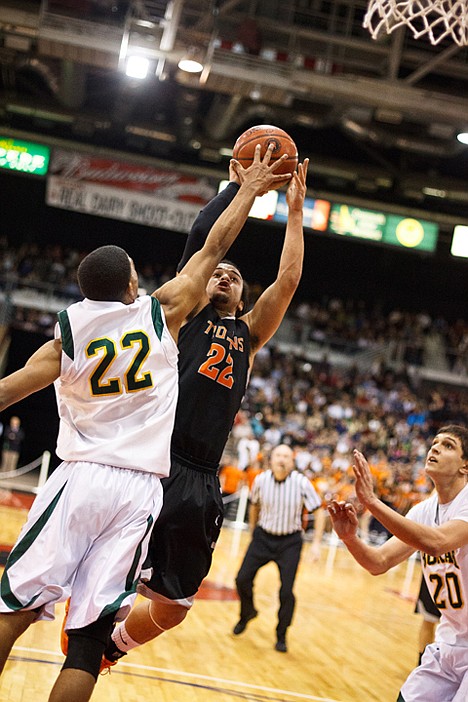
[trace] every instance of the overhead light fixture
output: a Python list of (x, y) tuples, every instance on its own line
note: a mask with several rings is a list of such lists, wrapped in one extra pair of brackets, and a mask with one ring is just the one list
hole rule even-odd
[(426, 186), (422, 188), (422, 192), (426, 195), (434, 197), (442, 198), (446, 198), (448, 193), (444, 190)]
[(181, 58), (178, 63), (178, 68), (184, 72), (193, 73), (202, 73), (203, 67), (201, 52), (195, 48), (191, 47), (188, 51), (186, 55)]
[(254, 85), (250, 91), (249, 95), (250, 99), (256, 102), (260, 100), (262, 96), (261, 90), (259, 86), (258, 85)]
[(148, 74), (150, 62), (146, 57), (133, 55), (128, 57), (126, 63), (126, 69), (125, 71), (127, 76), (132, 78), (136, 78), (141, 80), (146, 78)]
[(460, 142), (464, 144), (468, 144), (468, 132), (462, 132), (457, 135), (457, 140)]

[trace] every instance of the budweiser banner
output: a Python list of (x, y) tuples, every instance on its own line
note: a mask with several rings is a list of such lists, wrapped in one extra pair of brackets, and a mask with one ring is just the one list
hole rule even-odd
[(46, 203), (54, 207), (181, 232), (188, 232), (198, 212), (217, 193), (217, 180), (196, 177), (170, 170), (162, 170), (115, 160), (56, 149), (53, 153), (47, 181)]

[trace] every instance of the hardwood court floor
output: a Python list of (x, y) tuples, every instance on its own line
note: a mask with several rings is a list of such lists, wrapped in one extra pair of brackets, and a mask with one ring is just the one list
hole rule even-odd
[[(417, 659), (417, 639), (420, 617), (413, 614), (414, 599), (419, 586), (419, 567), (411, 574), (405, 563), (386, 575), (374, 578), (358, 567), (344, 549), (338, 548), (334, 556), (330, 546), (324, 544), (321, 563), (312, 563), (306, 542), (296, 584), (297, 605), (294, 622), (288, 633), (288, 654), (274, 651), (278, 584), (276, 567), (270, 564), (259, 572), (256, 583), (256, 605), (260, 613), (241, 636), (235, 637), (231, 631), (238, 618), (238, 604), (233, 589), (235, 576), (248, 542), (248, 533), (230, 528), (223, 528), (211, 572), (190, 614), (181, 626), (132, 652), (107, 675), (99, 678), (92, 702), (209, 702), (289, 702), (304, 700), (319, 702), (394, 702), (402, 683)], [(35, 624), (18, 640), (0, 682), (0, 702), (39, 702), (46, 699), (63, 660), (59, 647), (59, 632), (63, 609), (60, 604), (56, 621)], [(25, 511), (0, 505), (0, 543), (5, 543), (21, 525)]]

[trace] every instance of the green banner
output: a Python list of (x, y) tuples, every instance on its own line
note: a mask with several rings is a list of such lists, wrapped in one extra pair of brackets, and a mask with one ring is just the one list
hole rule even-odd
[(328, 226), (329, 231), (336, 234), (374, 241), (395, 246), (432, 252), (436, 250), (439, 226), (435, 223), (410, 217), (388, 214), (345, 204), (332, 204)]
[(33, 143), (0, 136), (0, 168), (12, 170), (38, 175), (46, 175), (50, 156), (50, 151), (49, 147)]
[(382, 241), (383, 234), (386, 218), (383, 213), (345, 204), (333, 204), (331, 209), (328, 228), (332, 232), (341, 235), (367, 239), (375, 241)]
[(393, 215), (387, 215), (387, 220), (383, 238), (384, 243), (432, 252), (436, 249), (439, 228), (437, 224), (430, 222), (409, 217), (405, 217)]

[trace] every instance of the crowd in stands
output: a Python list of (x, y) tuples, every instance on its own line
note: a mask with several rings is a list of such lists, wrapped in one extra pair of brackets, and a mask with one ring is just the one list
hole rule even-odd
[(437, 364), (438, 356), (443, 355), (447, 370), (466, 376), (468, 372), (468, 324), (466, 320), (459, 319), (451, 323), (439, 316), (434, 318), (426, 311), (407, 311), (399, 309), (392, 309), (386, 313), (378, 305), (371, 307), (363, 301), (350, 299), (346, 301), (332, 297), (326, 304), (303, 302), (296, 305), (290, 312), (296, 343), (302, 343), (307, 340), (325, 344), (331, 348), (345, 348), (350, 353), (386, 346), (389, 360), (397, 364), (402, 363), (417, 366)]
[[(225, 485), (224, 472), (231, 478), (228, 493), (251, 481), (252, 475), (262, 469), (265, 458), (272, 447), (284, 441), (295, 449), (297, 467), (310, 478), (326, 503), (332, 497), (349, 500), (354, 499), (352, 463), (352, 449), (357, 448), (363, 451), (370, 463), (381, 499), (403, 514), (414, 504), (428, 495), (432, 487), (424, 472), (425, 459), (429, 442), (438, 428), (446, 423), (461, 423), (466, 425), (468, 421), (468, 390), (457, 386), (442, 388), (433, 383), (419, 385), (403, 371), (399, 373), (378, 363), (367, 371), (360, 371), (354, 364), (345, 369), (334, 368), (324, 359), (314, 364), (298, 355), (280, 352), (273, 344), (261, 351), (257, 357), (247, 393), (228, 442), (221, 474), (222, 485)], [(374, 523), (374, 531), (380, 535), (384, 529)], [(233, 467), (237, 470), (237, 485), (235, 487)]]
[[(297, 466), (310, 477), (325, 500), (337, 495), (341, 499), (352, 498), (351, 450), (356, 446), (365, 453), (372, 467), (381, 495), (386, 502), (403, 513), (432, 489), (423, 471), (427, 443), (436, 428), (446, 422), (468, 423), (468, 392), (466, 384), (441, 387), (437, 382), (420, 383), (417, 375), (407, 373), (410, 366), (422, 366), (430, 361), (431, 349), (442, 347), (449, 369), (461, 378), (468, 376), (468, 321), (449, 322), (441, 317), (433, 318), (427, 311), (415, 312), (394, 309), (388, 312), (372, 309), (363, 301), (332, 299), (320, 302), (301, 302), (292, 306), (288, 316), (290, 340), (295, 352), (282, 352), (274, 340), (257, 355), (249, 386), (228, 443), (221, 477), (224, 495), (233, 494), (243, 482), (250, 484), (271, 447), (283, 441), (295, 447)], [(24, 244), (15, 249), (0, 239), (0, 292), (11, 294), (13, 289), (32, 288), (35, 303), (11, 304), (11, 325), (52, 336), (56, 311), (36, 303), (46, 289), (62, 301), (78, 299), (80, 295), (76, 280), (76, 268), (86, 253), (53, 244), (42, 251), (36, 244)], [(309, 340), (328, 349), (347, 350), (350, 360), (346, 367), (332, 367), (325, 350), (320, 360), (312, 361), (300, 352)], [(150, 293), (174, 274), (174, 269), (163, 269), (146, 263), (139, 272), (140, 286)], [(353, 352), (383, 347), (391, 365), (380, 357), (364, 372), (353, 360)], [(253, 294), (258, 295), (261, 289), (256, 286)]]
[[(76, 274), (79, 263), (89, 251), (80, 251), (76, 249), (55, 244), (40, 248), (35, 242), (24, 243), (16, 248), (9, 245), (7, 239), (0, 237), (0, 291), (10, 297), (15, 290), (24, 294), (18, 296), (20, 303), (10, 304), (10, 323), (17, 328), (41, 332), (48, 336), (52, 336), (55, 322), (55, 312), (68, 304), (81, 298)], [(146, 263), (139, 270), (139, 282), (141, 290), (150, 293), (175, 275), (175, 267), (166, 267)]]
[[(333, 349), (342, 349), (349, 354), (384, 345), (395, 363), (404, 363), (415, 366), (430, 365), (441, 353), (447, 370), (462, 376), (468, 377), (468, 321), (461, 319), (450, 322), (441, 317), (432, 318), (427, 311), (414, 312), (397, 309), (384, 311), (361, 300), (331, 298), (312, 302), (302, 301), (293, 306), (288, 314), (291, 327), (291, 341), (300, 344), (311, 341)], [(25, 243), (16, 248), (9, 245), (6, 238), (0, 238), (0, 291), (14, 286), (35, 291), (36, 305), (15, 305), (14, 321), (17, 326), (28, 329), (36, 328), (50, 335), (54, 327), (44, 309), (38, 309), (37, 292), (42, 292), (44, 297), (52, 294), (65, 302), (79, 299), (80, 293), (76, 278), (76, 271), (80, 261), (88, 252), (54, 244), (41, 249), (36, 243)], [(139, 269), (140, 287), (150, 293), (175, 274), (175, 268), (159, 266), (146, 262)], [(262, 291), (258, 285), (253, 285), (252, 290), (254, 297)]]

